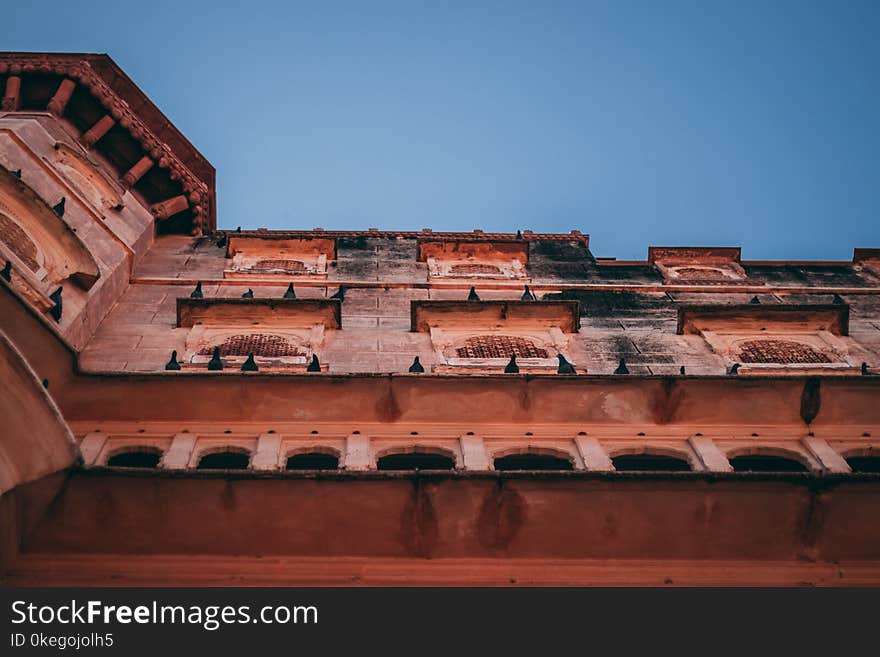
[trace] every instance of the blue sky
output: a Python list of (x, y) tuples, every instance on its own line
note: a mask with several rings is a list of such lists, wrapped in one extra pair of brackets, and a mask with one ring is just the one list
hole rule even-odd
[(127, 3), (42, 1), (6, 4), (3, 49), (108, 52), (217, 168), (219, 227), (390, 229), (569, 231), (573, 227), (589, 233), (595, 255), (643, 259), (649, 245), (741, 245), (746, 259), (850, 259), (852, 247), (880, 245), (880, 1), (594, 2), (418, 2), (155, 2)]

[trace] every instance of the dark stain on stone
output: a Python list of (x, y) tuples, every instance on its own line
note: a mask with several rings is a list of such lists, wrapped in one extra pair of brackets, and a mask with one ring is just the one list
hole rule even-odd
[(357, 236), (353, 237), (341, 237), (337, 238), (337, 249), (340, 250), (354, 250), (352, 251), (371, 249), (368, 241), (365, 236)]
[(497, 485), (492, 488), (482, 504), (478, 517), (477, 537), (480, 545), (491, 551), (502, 551), (506, 549), (520, 531), (525, 519), (525, 503), (520, 494), (504, 483), (504, 479), (499, 479)]
[(110, 490), (104, 488), (98, 497), (96, 507), (97, 517), (101, 519), (101, 524), (110, 523), (111, 525), (114, 521), (113, 518), (116, 513), (116, 505), (114, 495)]
[(377, 414), (382, 421), (390, 422), (394, 422), (400, 419), (401, 415), (401, 411), (394, 392), (393, 384), (390, 380), (386, 382), (387, 390), (386, 394), (379, 398), (376, 404), (376, 410)]
[(224, 509), (233, 510), (236, 506), (236, 497), (234, 489), (233, 482), (229, 480), (225, 480), (223, 490), (221, 494), (221, 504)]
[(584, 243), (576, 240), (571, 241), (561, 240), (538, 240), (529, 241), (530, 251), (530, 260), (547, 259), (545, 260), (560, 262), (585, 260), (592, 263), (594, 259), (589, 250)]
[(827, 507), (823, 498), (825, 494), (821, 491), (811, 491), (800, 530), (802, 550), (798, 558), (808, 561), (820, 560), (820, 549), (817, 543), (822, 533)]
[(674, 416), (679, 406), (682, 396), (681, 388), (674, 378), (669, 377), (663, 379), (654, 401), (652, 412), (653, 417), (656, 423), (662, 425), (669, 423)]
[(820, 410), (821, 405), (820, 382), (818, 378), (812, 377), (805, 382), (801, 398), (800, 407), (800, 413), (801, 417), (806, 424), (810, 425), (817, 416)]
[(580, 314), (584, 317), (594, 317), (639, 316), (640, 319), (674, 317), (674, 304), (667, 296), (654, 293), (641, 293), (629, 291), (577, 290), (570, 289), (557, 293), (548, 293), (545, 298), (551, 300), (577, 300), (580, 304)]
[(602, 527), (602, 535), (606, 538), (610, 538), (614, 537), (618, 534), (619, 524), (619, 520), (617, 516), (611, 513), (609, 513), (604, 516)]
[(531, 407), (531, 397), (529, 385), (529, 382), (526, 380), (522, 382), (522, 386), (519, 397), (519, 403), (521, 408), (525, 411), (529, 411)]
[(437, 517), (428, 488), (420, 476), (414, 475), (413, 480), (412, 492), (401, 515), (400, 532), (400, 539), (403, 546), (410, 555), (422, 558), (429, 558), (437, 543), (439, 532)]

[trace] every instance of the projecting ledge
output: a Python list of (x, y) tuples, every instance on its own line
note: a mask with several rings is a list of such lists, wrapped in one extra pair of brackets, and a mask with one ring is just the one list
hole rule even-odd
[(411, 332), (427, 332), (433, 327), (477, 327), (486, 328), (494, 326), (499, 327), (559, 327), (563, 332), (572, 333), (579, 331), (579, 303), (575, 301), (519, 301), (507, 300), (473, 301), (441, 300), (443, 301), (411, 301)]
[(307, 299), (211, 298), (207, 299), (177, 298), (177, 327), (189, 327), (196, 324), (247, 325), (282, 325), (290, 328), (305, 327), (321, 324), (328, 329), (337, 329), (341, 327), (341, 301), (332, 299)]

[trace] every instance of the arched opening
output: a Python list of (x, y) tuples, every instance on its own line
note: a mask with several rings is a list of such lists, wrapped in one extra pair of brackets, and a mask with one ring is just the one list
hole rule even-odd
[(388, 471), (415, 470), (452, 470), (455, 466), (455, 460), (452, 454), (445, 450), (429, 451), (422, 449), (416, 449), (412, 451), (391, 453), (380, 456), (377, 461), (377, 469)]
[(517, 336), (498, 335), (491, 334), (468, 337), (455, 351), (458, 358), (500, 358), (509, 359), (513, 354), (519, 358), (548, 358), (548, 353), (546, 349), (539, 347), (531, 340)]
[(855, 456), (850, 456), (845, 459), (853, 472), (862, 473), (880, 473), (880, 455), (869, 455), (861, 456), (853, 455)]
[(500, 471), (548, 470), (556, 471), (573, 470), (573, 465), (570, 458), (560, 453), (541, 452), (527, 451), (528, 452), (508, 454), (494, 459), (494, 469)]
[(286, 464), (286, 470), (335, 470), (339, 468), (339, 457), (334, 453), (329, 453), (314, 451), (290, 455), (287, 459)]
[(250, 454), (245, 451), (225, 450), (206, 454), (201, 457), (198, 464), (197, 469), (204, 470), (210, 469), (227, 470), (236, 470), (245, 469), (249, 466)]
[(157, 467), (161, 458), (161, 451), (157, 449), (143, 448), (130, 448), (112, 454), (107, 460), (106, 465), (110, 467), (143, 468), (148, 469)]
[(790, 457), (773, 454), (762, 454), (746, 454), (733, 457), (729, 461), (735, 472), (808, 472), (809, 470), (804, 464), (794, 458)]
[(684, 458), (668, 455), (649, 453), (623, 454), (612, 458), (612, 463), (616, 471), (660, 471), (664, 472), (683, 471), (690, 471), (691, 467), (688, 461)]

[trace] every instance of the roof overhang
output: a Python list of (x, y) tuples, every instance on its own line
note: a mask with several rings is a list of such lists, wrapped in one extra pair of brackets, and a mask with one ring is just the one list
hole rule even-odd
[[(95, 148), (113, 162), (127, 161), (131, 164), (145, 158), (152, 161), (149, 188), (157, 194), (175, 194), (166, 198), (148, 198), (158, 219), (196, 234), (213, 231), (216, 227), (215, 169), (107, 54), (75, 53), (0, 52), (0, 82), (12, 76), (20, 78), (25, 91), (32, 80), (47, 91), (34, 94), (41, 108), (31, 108), (21, 104), (17, 98), (13, 109), (51, 109), (50, 96), (61, 81), (71, 80), (77, 90), (86, 89), (88, 102), (67, 102), (59, 114), (82, 128), (80, 138), (86, 148)], [(115, 136), (119, 144), (108, 138), (89, 143), (86, 130), (103, 117), (118, 130)], [(176, 202), (163, 206), (163, 202), (172, 199)], [(121, 180), (128, 171), (118, 171)]]

